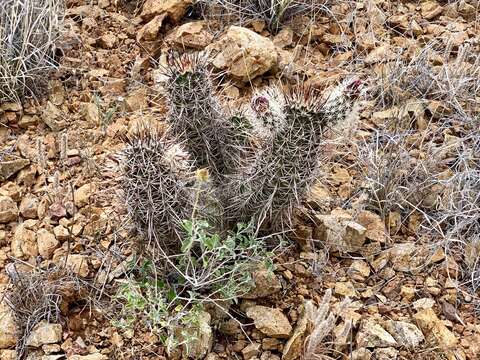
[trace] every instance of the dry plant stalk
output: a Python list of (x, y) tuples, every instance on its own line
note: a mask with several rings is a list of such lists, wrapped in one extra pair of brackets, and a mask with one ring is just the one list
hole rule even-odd
[(63, 20), (63, 0), (3, 0), (0, 9), (0, 101), (17, 101), (27, 94), (32, 94), (39, 89), (45, 74), (59, 66), (54, 59), (55, 43), (59, 37)]
[(282, 24), (299, 15), (308, 15), (313, 16), (323, 9), (326, 9), (325, 5), (325, 1), (319, 0), (199, 0), (197, 3), (204, 16), (208, 18), (224, 19), (230, 22), (235, 22), (242, 25), (256, 19), (264, 20), (270, 31), (274, 32), (278, 32)]
[(66, 311), (69, 303), (82, 299), (82, 291), (84, 288), (77, 277), (73, 273), (62, 268), (57, 268), (46, 270), (36, 270), (32, 272), (26, 273), (17, 270), (17, 264), (13, 263), (7, 267), (7, 272), (11, 280), (12, 286), (5, 299), (7, 304), (12, 310), (19, 335), (16, 347), (17, 358), (21, 359), (25, 357), (28, 337), (36, 324), (43, 320), (53, 323), (59, 322), (62, 316)]

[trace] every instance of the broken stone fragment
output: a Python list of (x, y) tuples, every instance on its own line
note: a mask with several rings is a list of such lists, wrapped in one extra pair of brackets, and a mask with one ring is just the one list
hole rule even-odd
[(403, 321), (395, 321), (389, 320), (385, 322), (385, 329), (393, 336), (400, 346), (413, 349), (417, 347), (425, 340), (423, 334), (417, 326), (411, 323)]
[(192, 4), (192, 0), (147, 0), (144, 4), (142, 9), (141, 18), (145, 20), (149, 20), (158, 15), (165, 14), (169, 17), (170, 20), (174, 22), (178, 22), (184, 15), (188, 7)]
[(45, 321), (42, 321), (36, 325), (30, 334), (27, 340), (27, 346), (36, 347), (40, 347), (46, 344), (54, 344), (60, 342), (62, 339), (62, 325), (58, 324), (49, 323)]
[(224, 70), (234, 78), (244, 82), (248, 82), (272, 69), (278, 63), (278, 54), (275, 46), (271, 40), (243, 27), (231, 26), (223, 36), (216, 42), (210, 45), (206, 49), (207, 53), (212, 54), (212, 63), (214, 67), (220, 70)]
[(287, 318), (280, 309), (267, 307), (258, 305), (247, 307), (246, 314), (249, 318), (254, 319), (254, 324), (257, 329), (266, 335), (273, 338), (289, 338), (292, 328)]
[(4, 161), (0, 162), (0, 182), (7, 180), (21, 170), (30, 164), (30, 160), (19, 158), (21, 159), (17, 159), (9, 161)]
[(359, 347), (373, 348), (380, 347), (394, 347), (398, 346), (397, 341), (393, 338), (391, 334), (386, 331), (382, 326), (373, 320), (367, 319), (362, 322), (361, 327), (356, 337), (356, 342)]
[(7, 196), (0, 195), (0, 223), (7, 223), (12, 222), (17, 220), (18, 216), (18, 210), (16, 202), (11, 198)]
[(255, 299), (265, 297), (271, 295), (280, 291), (282, 287), (280, 282), (278, 278), (272, 271), (265, 269), (260, 269), (253, 272), (252, 276), (254, 284), (254, 288), (247, 294), (242, 296), (242, 298), (249, 299)]

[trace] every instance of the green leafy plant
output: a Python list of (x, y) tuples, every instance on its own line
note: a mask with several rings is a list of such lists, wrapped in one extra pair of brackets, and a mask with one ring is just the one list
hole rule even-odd
[(113, 325), (124, 330), (134, 329), (137, 324), (146, 324), (151, 331), (159, 335), (166, 345), (171, 348), (193, 341), (191, 331), (177, 331), (197, 326), (201, 310), (207, 304), (217, 304), (233, 301), (246, 294), (253, 288), (252, 271), (261, 266), (271, 267), (272, 253), (267, 251), (263, 241), (254, 237), (250, 229), (244, 225), (238, 225), (236, 232), (230, 234), (225, 238), (214, 232), (212, 228), (206, 221), (183, 221), (185, 236), (179, 253), (163, 259), (168, 265), (166, 274), (160, 278), (155, 263), (150, 260), (145, 261), (139, 266), (133, 266), (129, 277), (120, 285), (114, 298), (117, 305)]

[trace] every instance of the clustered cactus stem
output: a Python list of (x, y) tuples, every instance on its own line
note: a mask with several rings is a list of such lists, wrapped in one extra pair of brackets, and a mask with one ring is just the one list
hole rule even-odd
[(194, 177), (192, 161), (180, 145), (159, 130), (144, 124), (127, 140), (127, 145), (121, 155), (122, 173), (121, 184), (128, 213), (141, 237), (156, 242), (166, 251), (176, 249), (183, 220), (191, 217), (193, 210), (192, 206)]
[(166, 69), (167, 83), (165, 87), (169, 110), (167, 119), (170, 126), (170, 131), (177, 137), (185, 141), (186, 149), (192, 156), (198, 168), (208, 167), (214, 180), (218, 182), (224, 174), (228, 173), (235, 165), (235, 156), (237, 151), (234, 147), (233, 139), (235, 135), (234, 128), (227, 120), (219, 101), (215, 93), (212, 81), (212, 75), (207, 65), (206, 59), (198, 55), (185, 55), (178, 57), (173, 57)]
[[(294, 209), (302, 202), (318, 174), (324, 130), (326, 126), (344, 118), (353, 96), (358, 95), (359, 82), (350, 80), (336, 88), (326, 96), (313, 88), (302, 86), (289, 89), (274, 87), (255, 93), (249, 108), (229, 116), (224, 111), (215, 93), (210, 71), (204, 57), (184, 55), (173, 59), (167, 71), (168, 129), (163, 135), (152, 133), (151, 129), (144, 129), (130, 141), (123, 155), (123, 185), (127, 207), (132, 218), (141, 232), (149, 239), (173, 240), (178, 246), (183, 220), (205, 220), (222, 234), (228, 234), (239, 222), (252, 224), (256, 230), (287, 231), (291, 228)], [(163, 248), (176, 249), (172, 244), (158, 243)]]
[(226, 211), (232, 221), (248, 221), (253, 220), (258, 229), (265, 226), (275, 231), (287, 231), (291, 228), (294, 210), (305, 197), (310, 187), (318, 176), (321, 143), (325, 126), (345, 116), (346, 102), (343, 88), (332, 93), (333, 97), (323, 98), (319, 92), (309, 87), (299, 87), (286, 90), (272, 88), (257, 94), (252, 98), (250, 116), (254, 133), (260, 140), (259, 148), (253, 154), (245, 167), (240, 170), (228, 188), (234, 191), (230, 196), (230, 204)]

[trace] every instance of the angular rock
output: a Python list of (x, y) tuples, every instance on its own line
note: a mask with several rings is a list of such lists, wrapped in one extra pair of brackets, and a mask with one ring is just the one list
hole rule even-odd
[(21, 258), (26, 257), (24, 256), (34, 257), (38, 255), (38, 249), (36, 240), (36, 236), (35, 232), (27, 228), (25, 223), (18, 225), (14, 233), (13, 238), (11, 242), (11, 250), (14, 257)]
[(80, 208), (88, 204), (91, 196), (93, 195), (96, 189), (96, 187), (94, 183), (87, 183), (82, 186), (76, 190), (75, 189), (74, 196), (74, 202), (76, 206)]
[(30, 160), (22, 158), (8, 161), (4, 161), (0, 162), (0, 182), (2, 182), (8, 179), (14, 175), (19, 171), (24, 168), (30, 164)]
[(242, 296), (242, 298), (249, 299), (255, 299), (265, 297), (276, 293), (282, 289), (281, 283), (276, 275), (272, 271), (264, 269), (260, 269), (253, 272), (252, 276), (254, 284), (254, 288), (247, 294)]
[(282, 360), (295, 360), (301, 356), (308, 328), (311, 324), (312, 319), (308, 316), (316, 311), (315, 306), (311, 301), (306, 301), (304, 304), (302, 313), (300, 318), (296, 325), (292, 335), (287, 342), (283, 350)]
[[(67, 259), (66, 263), (68, 267), (72, 269), (73, 272), (82, 277), (84, 277), (88, 276), (89, 272), (88, 256), (79, 254), (70, 254)], [(64, 261), (63, 257), (60, 261)]]
[(27, 340), (27, 345), (33, 347), (39, 347), (43, 345), (50, 344), (54, 344), (60, 342), (62, 339), (62, 325), (58, 324), (49, 323), (45, 321), (42, 321), (36, 325), (29, 336)]
[(367, 229), (365, 235), (368, 240), (376, 241), (381, 243), (385, 243), (386, 239), (386, 232), (385, 225), (380, 216), (374, 213), (365, 210), (360, 212), (356, 218), (356, 221)]
[(242, 349), (242, 353), (244, 360), (248, 360), (253, 358), (259, 355), (260, 353), (261, 344), (257, 343), (251, 343), (244, 348)]
[(314, 238), (323, 241), (330, 247), (332, 251), (347, 252), (355, 252), (360, 250), (366, 240), (366, 229), (352, 220), (351, 215), (345, 212), (333, 212), (328, 215), (316, 215), (316, 227), (314, 230)]
[(182, 354), (185, 358), (202, 359), (210, 352), (213, 342), (213, 333), (210, 325), (211, 317), (209, 313), (204, 311), (202, 311), (196, 315), (196, 322), (194, 326), (187, 327), (179, 330), (179, 334), (178, 335), (181, 340), (186, 336), (187, 343), (182, 344)]
[(158, 37), (164, 21), (167, 15), (165, 14), (161, 14), (156, 16), (146, 24), (138, 31), (137, 36), (137, 41), (141, 42), (142, 41), (155, 41)]
[(34, 219), (38, 217), (37, 211), (39, 203), (38, 198), (32, 195), (28, 195), (23, 198), (22, 198), (19, 209), (21, 214), (23, 218), (28, 219)]
[(225, 34), (216, 42), (207, 47), (206, 51), (213, 55), (212, 62), (213, 66), (220, 70), (224, 70), (233, 77), (244, 82), (247, 82), (271, 70), (278, 63), (278, 56), (276, 48), (271, 40), (243, 27), (231, 26)]
[(335, 294), (342, 296), (349, 297), (353, 297), (357, 296), (357, 293), (354, 286), (351, 282), (347, 281), (349, 282), (336, 282), (335, 285)]
[(37, 233), (37, 242), (39, 254), (45, 259), (49, 259), (53, 256), (54, 251), (60, 244), (54, 235), (45, 229), (40, 229)]
[(373, 347), (385, 347), (398, 346), (398, 344), (394, 338), (379, 324), (371, 319), (367, 319), (362, 322), (361, 328), (357, 334), (356, 338), (356, 342), (358, 347), (364, 347), (368, 348)]
[(15, 322), (13, 314), (10, 308), (2, 301), (0, 304), (0, 349), (4, 349), (9, 348), (15, 346), (17, 339), (17, 331)]
[(145, 20), (149, 20), (158, 15), (165, 14), (169, 17), (170, 20), (174, 22), (178, 22), (184, 15), (188, 7), (192, 4), (192, 0), (147, 0), (144, 4), (142, 9), (141, 18)]
[(270, 337), (277, 338), (289, 338), (292, 328), (287, 318), (280, 309), (274, 308), (265, 307), (265, 306), (256, 305), (247, 308), (246, 315), (250, 318), (254, 320), (254, 324), (257, 329), (266, 335)]
[(421, 7), (421, 11), (422, 17), (428, 20), (434, 19), (434, 18), (438, 16), (443, 12), (443, 8), (435, 1), (427, 1), (422, 3)]
[(98, 353), (92, 353), (94, 354), (84, 355), (72, 355), (68, 357), (68, 360), (107, 360), (108, 358), (106, 355)]
[(9, 197), (16, 202), (20, 201), (21, 199), (21, 194), (22, 190), (21, 189), (16, 183), (10, 181), (6, 183), (1, 187), (0, 188), (0, 196), (5, 196)]
[(351, 353), (351, 360), (370, 360), (372, 355), (370, 351), (368, 349), (364, 348), (360, 348), (355, 350)]
[(427, 339), (434, 340), (444, 351), (455, 350), (458, 340), (455, 336), (437, 316), (432, 308), (427, 308), (417, 312), (414, 317), (423, 333), (427, 336)]
[(191, 48), (195, 49), (200, 50), (211, 44), (213, 39), (213, 35), (208, 29), (208, 23), (205, 21), (197, 21), (184, 24), (174, 30), (165, 40), (175, 46), (182, 48)]
[(407, 322), (401, 321), (394, 321), (390, 320), (385, 322), (385, 327), (387, 331), (391, 334), (401, 347), (412, 348), (412, 349), (418, 347), (425, 339), (422, 332), (418, 328), (416, 325)]
[(18, 210), (17, 205), (13, 200), (13, 199), (7, 196), (0, 196), (0, 223), (7, 223), (12, 222), (17, 220), (18, 216)]
[(391, 347), (386, 347), (388, 348), (381, 348), (375, 349), (373, 354), (375, 359), (378, 360), (396, 360), (398, 357), (399, 351)]

